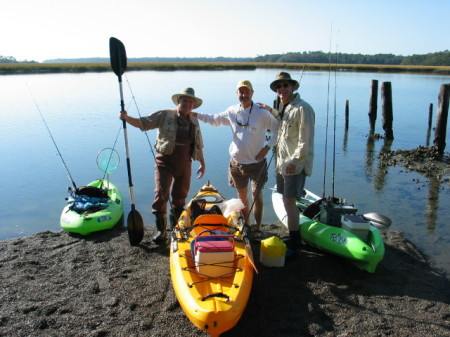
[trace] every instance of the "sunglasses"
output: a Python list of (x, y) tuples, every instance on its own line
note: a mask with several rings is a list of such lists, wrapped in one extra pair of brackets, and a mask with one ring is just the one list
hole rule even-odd
[(285, 88), (288, 88), (290, 85), (291, 84), (286, 82), (282, 84), (276, 84), (275, 88), (278, 89), (283, 88), (281, 87)]

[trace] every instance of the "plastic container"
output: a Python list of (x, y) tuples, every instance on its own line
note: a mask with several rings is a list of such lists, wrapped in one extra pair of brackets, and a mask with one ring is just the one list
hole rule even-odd
[(213, 236), (203, 236), (197, 237), (197, 239), (193, 241), (194, 245), (194, 258), (197, 271), (204, 277), (219, 277), (230, 273), (234, 264), (234, 240), (229, 236), (211, 235)]
[(351, 232), (356, 235), (364, 241), (367, 242), (370, 228), (370, 223), (363, 218), (363, 216), (359, 215), (342, 215), (341, 222), (342, 228), (347, 230)]
[(286, 249), (286, 245), (279, 237), (273, 236), (261, 241), (260, 252), (260, 262), (264, 265), (270, 267), (283, 267), (285, 262)]

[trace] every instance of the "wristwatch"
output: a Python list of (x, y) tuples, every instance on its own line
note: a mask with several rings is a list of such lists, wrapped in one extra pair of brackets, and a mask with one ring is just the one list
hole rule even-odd
[(264, 148), (268, 150), (272, 149), (271, 148), (269, 145), (265, 145)]

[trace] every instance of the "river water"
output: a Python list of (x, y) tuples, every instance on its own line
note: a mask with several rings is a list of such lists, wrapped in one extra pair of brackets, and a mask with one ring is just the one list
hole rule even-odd
[[(305, 187), (320, 195), (324, 186), (327, 194), (331, 194), (333, 153), (335, 153), (335, 195), (351, 201), (362, 213), (379, 212), (393, 219), (391, 230), (402, 230), (415, 244), (435, 260), (438, 266), (450, 273), (450, 185), (437, 179), (429, 179), (400, 167), (381, 168), (378, 164), (377, 155), (386, 144), (381, 140), (370, 142), (367, 136), (369, 128), (368, 114), (371, 80), (389, 81), (392, 85), (395, 139), (389, 149), (410, 149), (432, 142), (434, 132), (427, 134), (428, 114), (430, 103), (434, 105), (433, 116), (435, 120), (441, 83), (450, 83), (450, 76), (340, 72), (331, 75), (326, 72), (293, 71), (291, 75), (301, 82), (301, 96), (312, 105), (316, 113), (316, 137), (314, 172)], [(120, 109), (119, 88), (116, 76), (112, 73), (21, 75), (0, 76), (0, 148), (1, 168), (0, 211), (2, 215), (0, 234), (2, 240), (30, 235), (43, 230), (60, 231), (59, 219), (67, 194), (67, 187), (72, 184), (39, 113), (41, 111), (74, 181), (79, 187), (102, 176), (96, 162), (97, 154), (104, 148), (115, 146), (121, 158), (118, 169), (110, 175), (111, 181), (119, 187), (125, 199), (127, 215), (130, 208), (123, 136), (118, 115)], [(183, 71), (169, 72), (147, 71), (126, 73), (123, 79), (125, 103), (131, 116), (145, 115), (157, 110), (174, 107), (170, 97), (186, 87), (193, 87), (204, 103), (197, 112), (216, 113), (237, 102), (235, 87), (239, 79), (248, 79), (254, 84), (254, 101), (272, 104), (275, 97), (269, 86), (279, 69), (252, 71)], [(153, 144), (156, 134), (153, 130), (145, 134), (134, 128), (128, 127), (132, 172), (137, 210), (141, 213), (147, 225), (154, 224), (150, 211), (153, 195), (153, 172), (154, 160), (148, 140)], [(237, 195), (227, 184), (228, 148), (232, 133), (225, 127), (216, 128), (202, 123), (207, 170), (206, 176), (199, 181), (193, 175), (190, 196), (209, 179), (226, 197), (233, 198)], [(277, 222), (276, 217), (271, 205), (270, 189), (274, 184), (273, 163), (270, 168), (269, 181), (264, 191), (265, 199), (264, 223)], [(345, 100), (349, 100), (350, 120), (348, 132), (344, 126)], [(376, 126), (376, 133), (384, 134), (379, 116)], [(325, 172), (325, 140), (328, 134), (328, 147)], [(381, 98), (377, 115), (381, 116)], [(450, 131), (445, 142), (450, 144)], [(334, 115), (336, 111), (336, 125), (334, 133)], [(193, 172), (199, 165), (193, 163)]]

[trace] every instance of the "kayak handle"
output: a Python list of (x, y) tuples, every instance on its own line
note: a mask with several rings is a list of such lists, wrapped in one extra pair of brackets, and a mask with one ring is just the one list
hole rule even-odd
[(212, 293), (210, 294), (209, 294), (205, 296), (200, 300), (203, 301), (204, 301), (210, 298), (215, 297), (225, 298), (228, 302), (230, 300), (229, 296), (223, 293)]

